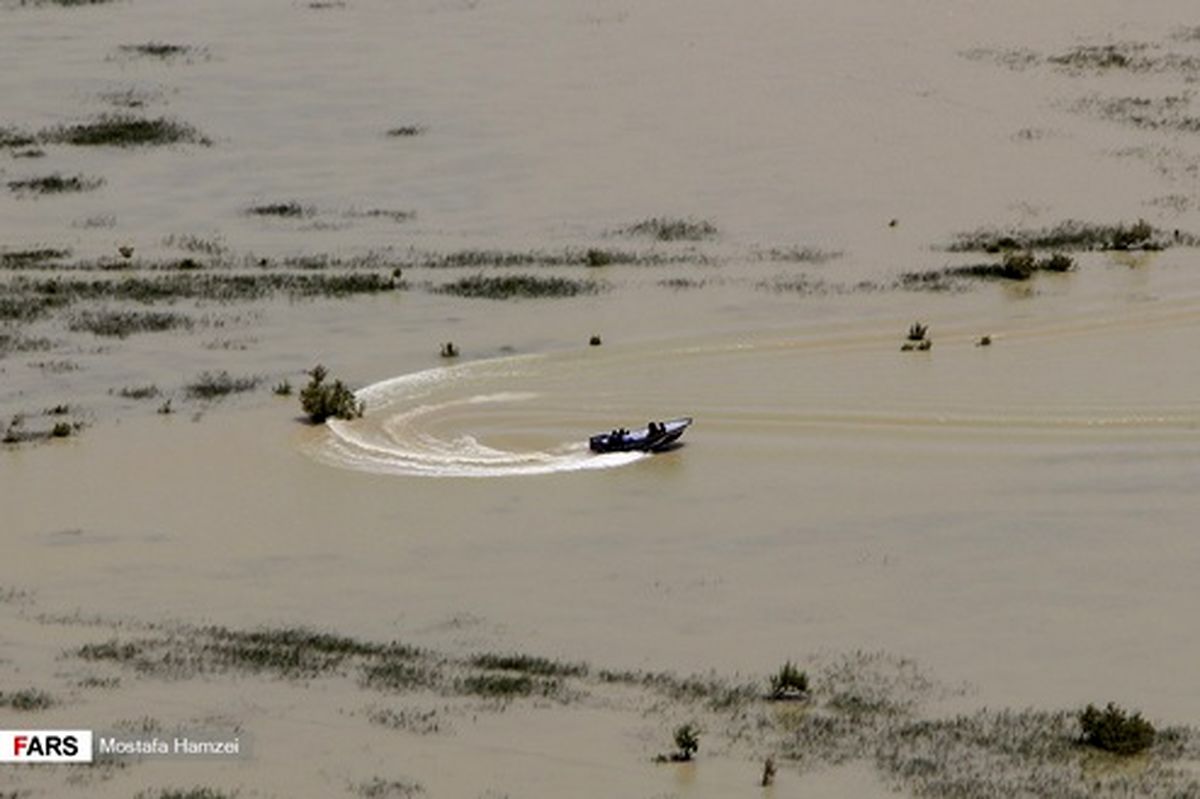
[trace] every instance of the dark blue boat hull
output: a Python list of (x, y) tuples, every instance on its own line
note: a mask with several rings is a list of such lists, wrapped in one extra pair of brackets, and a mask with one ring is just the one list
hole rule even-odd
[(592, 451), (599, 453), (640, 451), (647, 452), (657, 452), (671, 447), (693, 422), (691, 416), (665, 421), (652, 433), (648, 426), (640, 429), (627, 431), (619, 435), (610, 432), (591, 436), (589, 440), (589, 446)]

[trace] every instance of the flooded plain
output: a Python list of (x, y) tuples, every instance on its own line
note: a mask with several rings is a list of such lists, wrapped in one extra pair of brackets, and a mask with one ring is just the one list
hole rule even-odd
[[(239, 730), (254, 748), (235, 762), (134, 759), (78, 771), (0, 770), (0, 796), (153, 796), (204, 785), (216, 796), (714, 797), (1200, 795), (1200, 698), (1194, 687), (1200, 411), (1197, 138), (1191, 101), (1200, 72), (1200, 21), (1184, 3), (973, 4), (959, 9), (930, 1), (792, 4), (396, 1), (0, 3), (0, 417), (14, 441), (0, 446), (0, 727)], [(1174, 737), (1132, 766), (1082, 752), (1069, 713), (1111, 701), (1140, 711)], [(587, 435), (680, 415), (696, 418), (681, 447), (663, 454), (592, 455)], [(359, 391), (364, 417), (307, 425), (294, 395), (318, 362)], [(980, 726), (974, 751), (936, 757), (920, 749), (930, 729), (957, 716)], [(768, 677), (788, 660), (807, 670), (814, 688), (805, 702), (767, 702)], [(702, 729), (695, 763), (653, 763), (687, 721)], [(1041, 740), (1054, 755), (1011, 754), (1000, 733)], [(1021, 265), (1022, 249), (1070, 257), (1070, 269)], [(4, 697), (28, 688), (51, 698), (21, 711)], [(918, 321), (931, 348), (902, 351)], [(768, 754), (780, 768), (773, 787), (758, 784)], [(479, 653), (517, 657), (500, 668)]]

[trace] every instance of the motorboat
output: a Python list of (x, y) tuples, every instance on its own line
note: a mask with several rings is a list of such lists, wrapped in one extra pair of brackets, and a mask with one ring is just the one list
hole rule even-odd
[(594, 452), (601, 453), (638, 451), (649, 452), (658, 452), (670, 448), (693, 422), (692, 417), (684, 417), (662, 422), (650, 422), (645, 427), (638, 429), (617, 428), (609, 432), (594, 435), (589, 438), (589, 447)]

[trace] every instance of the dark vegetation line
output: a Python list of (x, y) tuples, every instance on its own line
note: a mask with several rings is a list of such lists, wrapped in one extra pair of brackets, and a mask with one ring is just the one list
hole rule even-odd
[[(143, 637), (116, 638), (83, 646), (69, 654), (95, 664), (111, 664), (148, 678), (183, 679), (233, 673), (307, 682), (327, 676), (355, 676), (362, 689), (390, 696), (437, 696), (442, 710), (377, 708), (368, 713), (369, 722), (410, 733), (439, 734), (449, 700), (481, 701), (500, 708), (512, 702), (571, 704), (592, 701), (610, 686), (645, 695), (667, 717), (689, 712), (696, 720), (674, 728), (675, 752), (657, 758), (667, 763), (701, 757), (701, 735), (718, 737), (727, 747), (739, 744), (806, 771), (855, 760), (871, 762), (894, 787), (937, 799), (1020, 796), (1091, 797), (1174, 797), (1195, 795), (1200, 786), (1193, 770), (1200, 761), (1200, 733), (1189, 727), (1158, 728), (1140, 715), (1111, 704), (1079, 710), (985, 710), (937, 719), (921, 715), (922, 704), (942, 691), (914, 662), (880, 653), (857, 652), (828, 660), (811, 674), (789, 661), (765, 680), (730, 680), (714, 674), (685, 676), (664, 672), (598, 670), (586, 664), (511, 652), (484, 652), (459, 658), (396, 642), (374, 642), (303, 628), (266, 628), (247, 631), (216, 627), (159, 630)], [(1137, 756), (1137, 768), (1122, 767), (1130, 756)]]

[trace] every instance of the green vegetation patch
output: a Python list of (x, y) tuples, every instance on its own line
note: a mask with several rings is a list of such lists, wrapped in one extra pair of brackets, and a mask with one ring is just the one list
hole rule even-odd
[(471, 657), (468, 661), (471, 666), (484, 669), (512, 671), (541, 676), (583, 677), (587, 675), (588, 668), (586, 663), (557, 661), (542, 657), (519, 654), (484, 653)]
[(36, 689), (25, 689), (12, 692), (0, 692), (0, 707), (6, 708), (19, 712), (34, 712), (44, 710), (54, 706), (56, 702), (50, 694), (44, 691)]
[(802, 246), (790, 246), (786, 247), (775, 247), (755, 253), (760, 260), (785, 263), (821, 264), (842, 257), (843, 252), (836, 250), (827, 250), (814, 247)]
[(701, 241), (717, 237), (719, 231), (715, 224), (707, 220), (688, 218), (652, 217), (615, 230), (616, 235), (649, 237), (662, 242), (687, 241)]
[(425, 126), (409, 124), (411, 125), (403, 125), (392, 128), (387, 131), (387, 136), (395, 138), (409, 138), (423, 135), (427, 130)]
[(29, 147), (37, 144), (37, 140), (35, 136), (29, 133), (16, 128), (4, 126), (0, 126), (0, 148), (20, 148)]
[(140, 400), (157, 398), (161, 394), (160, 389), (155, 385), (151, 384), (140, 386), (127, 386), (122, 388), (117, 392), (120, 397), (128, 399)]
[(368, 781), (351, 785), (351, 791), (364, 799), (410, 799), (425, 793), (425, 789), (420, 783), (409, 780), (390, 780), (377, 777)]
[(561, 682), (556, 679), (535, 678), (525, 674), (514, 675), (504, 674), (483, 674), (466, 676), (457, 681), (456, 685), (459, 692), (489, 699), (508, 699), (535, 696), (549, 697), (557, 695), (561, 689)]
[(245, 213), (253, 216), (287, 218), (307, 218), (315, 215), (315, 209), (310, 206), (305, 206), (295, 201), (268, 203), (251, 206), (245, 209)]
[(63, 248), (40, 247), (31, 249), (0, 252), (0, 268), (10, 269), (41, 268), (70, 257), (71, 250)]
[(1130, 755), (1139, 753), (1148, 749), (1154, 744), (1156, 733), (1154, 726), (1143, 718), (1140, 713), (1128, 713), (1110, 702), (1103, 711), (1089, 704), (1086, 709), (1079, 714), (1079, 723), (1083, 733), (1082, 739), (1085, 744), (1106, 751), (1122, 755)]
[(81, 174), (71, 175), (63, 175), (58, 173), (48, 175), (10, 181), (7, 184), (10, 190), (19, 194), (27, 194), (46, 195), (83, 192), (97, 189), (105, 183), (104, 179), (89, 177)]
[(442, 678), (440, 670), (419, 659), (417, 654), (411, 654), (401, 651), (396, 654), (390, 654), (364, 664), (361, 669), (361, 680), (363, 685), (374, 690), (392, 692), (406, 692), (438, 688), (442, 686)]
[[(33, 280), (22, 276), (2, 287), (9, 290), (9, 295), (0, 295), (0, 304), (8, 296), (23, 295), (22, 302), (35, 304), (36, 308), (16, 309), (12, 312), (19, 317), (39, 316), (48, 308), (80, 300), (129, 300), (148, 304), (179, 299), (200, 299), (226, 302), (254, 300), (280, 293), (295, 297), (336, 297), (383, 292), (406, 288), (406, 284), (389, 275), (361, 272), (322, 274), (299, 274), (282, 272), (217, 274), (201, 270), (196, 266), (179, 262), (174, 264), (175, 273), (153, 277), (131, 276), (119, 278), (62, 278), (57, 276)], [(0, 310), (0, 319), (6, 318)]]
[(197, 48), (187, 45), (172, 44), (163, 42), (152, 41), (144, 43), (122, 45), (118, 48), (120, 52), (134, 56), (154, 58), (165, 60), (186, 56), (193, 56), (201, 51)]
[(945, 249), (951, 252), (981, 252), (998, 253), (1008, 250), (1059, 250), (1064, 251), (1162, 249), (1174, 243), (1192, 243), (1191, 237), (1168, 235), (1141, 219), (1133, 223), (1099, 224), (1068, 220), (1051, 227), (1038, 229), (1007, 229), (981, 228), (975, 231), (957, 234), (954, 239)]
[(205, 371), (184, 386), (184, 390), (189, 399), (210, 400), (218, 399), (236, 393), (242, 393), (254, 390), (261, 383), (262, 378), (257, 376), (233, 377), (227, 371), (213, 372)]
[(194, 323), (190, 316), (174, 312), (142, 311), (121, 311), (104, 309), (81, 312), (73, 316), (68, 324), (70, 330), (76, 332), (87, 331), (99, 336), (125, 338), (135, 333), (160, 332), (177, 329), (191, 330)]
[(9, 322), (26, 323), (44, 316), (51, 310), (67, 303), (69, 298), (52, 294), (42, 295), (23, 292), (7, 292), (0, 295), (0, 322)]
[(415, 256), (407, 265), (430, 268), (464, 268), (541, 266), (545, 267), (578, 266), (598, 267), (614, 265), (654, 266), (681, 263), (708, 263), (708, 259), (699, 253), (679, 253), (641, 252), (618, 249), (593, 247), (581, 249), (572, 248), (556, 251), (530, 250), (467, 249), (444, 253), (432, 253)]
[(1075, 260), (1062, 252), (1039, 258), (1029, 251), (1006, 251), (999, 263), (953, 266), (935, 270), (906, 272), (901, 274), (895, 285), (899, 288), (912, 291), (933, 291), (937, 292), (961, 290), (963, 280), (1027, 281), (1039, 272), (1063, 273), (1075, 270)]
[(187, 788), (171, 788), (142, 791), (135, 795), (135, 799), (236, 799), (239, 795), (237, 791), (227, 791), (215, 788), (202, 786)]
[(502, 299), (545, 298), (560, 298), (599, 293), (607, 288), (605, 284), (590, 280), (582, 280), (559, 277), (543, 277), (527, 274), (499, 276), (488, 276), (478, 274), (438, 286), (433, 291), (439, 293), (471, 298)]
[[(323, 365), (318, 365), (309, 372), (310, 382), (301, 390), (299, 398), (302, 409), (312, 423), (319, 424), (330, 418), (350, 420), (361, 417), (366, 409), (364, 403), (356, 399), (352, 391), (339, 380), (335, 380), (331, 383), (325, 383), (328, 373)], [(277, 389), (276, 394), (282, 393)]]
[(103, 115), (88, 122), (61, 126), (42, 132), (42, 138), (47, 141), (78, 146), (107, 146), (124, 147), (157, 146), (185, 143), (211, 145), (210, 141), (191, 125), (165, 117), (149, 118), (120, 113)]

